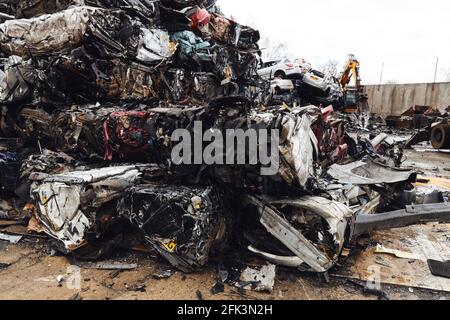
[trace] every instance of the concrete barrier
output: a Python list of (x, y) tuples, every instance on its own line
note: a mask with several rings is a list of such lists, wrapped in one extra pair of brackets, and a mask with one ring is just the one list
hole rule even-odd
[(366, 91), (368, 95), (371, 112), (385, 117), (390, 115), (399, 116), (411, 107), (417, 105), (424, 106), (428, 106), (439, 109), (442, 108), (444, 109), (450, 106), (450, 82), (446, 82), (444, 83), (438, 83), (434, 84), (430, 83), (408, 84), (388, 84), (379, 86), (377, 85), (370, 85), (366, 86)]

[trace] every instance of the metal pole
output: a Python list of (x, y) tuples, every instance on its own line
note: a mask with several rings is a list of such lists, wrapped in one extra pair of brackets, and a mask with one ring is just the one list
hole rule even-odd
[(439, 61), (439, 57), (437, 57), (435, 69), (433, 84), (432, 89), (433, 90), (435, 89), (435, 85), (437, 77), (437, 73)]
[(383, 61), (380, 75), (380, 77), (378, 89), (379, 92), (381, 86), (382, 80), (384, 69), (384, 63)]

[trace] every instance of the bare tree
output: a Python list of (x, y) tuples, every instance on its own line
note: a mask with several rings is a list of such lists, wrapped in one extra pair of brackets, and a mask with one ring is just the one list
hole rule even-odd
[(266, 38), (261, 39), (259, 44), (262, 52), (262, 57), (263, 61), (273, 60), (276, 59), (280, 59), (289, 56), (289, 52), (288, 45), (285, 43), (271, 40), (269, 37), (264, 37)]
[(319, 65), (319, 70), (324, 73), (327, 74), (329, 74), (335, 77), (337, 77), (339, 72), (338, 70), (339, 62), (335, 60), (330, 60), (324, 64), (320, 66)]

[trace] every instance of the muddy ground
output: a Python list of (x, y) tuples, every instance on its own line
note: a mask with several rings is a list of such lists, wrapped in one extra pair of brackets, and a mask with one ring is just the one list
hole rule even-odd
[[(256, 300), (284, 299), (291, 300), (347, 300), (366, 299), (371, 300), (380, 299), (413, 300), (421, 299), (434, 300), (450, 299), (450, 293), (440, 290), (431, 290), (408, 286), (381, 284), (381, 292), (364, 292), (364, 281), (350, 280), (353, 278), (338, 276), (352, 267), (357, 269), (359, 252), (354, 252), (333, 271), (328, 282), (315, 275), (306, 274), (293, 270), (278, 268), (273, 293), (259, 293), (251, 291), (242, 291), (230, 286), (225, 286), (225, 292), (214, 295), (210, 291), (217, 281), (217, 261), (212, 261), (204, 271), (198, 273), (186, 274), (175, 272), (170, 278), (158, 279), (154, 277), (156, 270), (170, 268), (161, 260), (149, 253), (141, 253), (126, 251), (119, 251), (107, 262), (136, 263), (138, 268), (127, 271), (98, 270), (87, 265), (56, 254), (49, 249), (45, 239), (25, 237), (19, 244), (10, 244), (0, 240), (0, 265), (5, 264), (0, 269), (0, 299), (20, 300), (25, 299), (39, 300), (43, 299), (60, 300), (120, 300), (124, 299), (169, 300), (177, 299), (195, 300), (199, 299), (230, 300)], [(406, 164), (416, 167), (425, 177), (435, 177), (450, 178), (450, 153), (408, 151), (406, 155), (408, 159)], [(392, 257), (387, 257), (381, 263), (377, 257), (374, 262), (388, 267), (386, 272), (394, 268), (398, 260)], [(450, 240), (450, 225), (444, 225), (439, 230)], [(379, 234), (376, 239), (389, 244), (390, 239), (382, 239), (387, 235)], [(392, 232), (401, 235), (406, 234), (407, 230), (398, 229)], [(21, 231), (19, 226), (14, 231)]]

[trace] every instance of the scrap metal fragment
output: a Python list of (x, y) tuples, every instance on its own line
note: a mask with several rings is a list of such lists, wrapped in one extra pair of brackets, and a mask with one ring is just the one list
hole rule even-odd
[(13, 235), (6, 234), (4, 233), (0, 233), (0, 240), (7, 241), (12, 244), (16, 244), (20, 242), (22, 240), (23, 236)]
[(241, 273), (240, 281), (234, 285), (242, 289), (248, 290), (272, 292), (275, 283), (276, 269), (276, 265), (265, 265), (258, 268), (252, 268), (248, 267)]
[(450, 261), (445, 261), (445, 262), (433, 260), (428, 260), (428, 263), (430, 270), (433, 275), (450, 279)]
[(225, 204), (216, 191), (211, 187), (203, 188), (165, 187), (148, 185), (143, 185), (131, 189), (127, 196), (118, 202), (118, 210), (123, 217), (130, 220), (145, 236), (146, 240), (157, 252), (174, 266), (183, 271), (192, 271), (205, 265), (208, 261), (211, 250), (221, 242), (225, 241), (227, 229), (225, 217)]
[(280, 256), (272, 254), (267, 253), (263, 251), (259, 250), (252, 246), (248, 246), (248, 250), (264, 258), (268, 261), (275, 264), (275, 265), (289, 267), (294, 268), (298, 268), (304, 263), (299, 257), (295, 256)]
[(359, 236), (373, 231), (407, 227), (413, 225), (431, 222), (450, 223), (450, 203), (441, 203), (439, 204), (431, 204), (406, 206), (406, 209), (386, 213), (376, 214), (363, 214), (357, 215), (355, 221), (352, 225), (351, 239), (355, 239)]
[(98, 264), (88, 265), (83, 267), (100, 270), (132, 270), (137, 269), (138, 265), (134, 263), (133, 264), (119, 263), (96, 263)]
[(399, 169), (381, 165), (370, 159), (363, 161), (358, 161), (345, 165), (334, 164), (330, 168), (327, 173), (333, 178), (337, 180), (338, 182), (343, 184), (362, 185), (391, 184), (401, 182), (415, 182), (417, 175), (416, 173), (408, 169)]
[(104, 204), (121, 197), (127, 189), (136, 184), (140, 180), (141, 172), (138, 166), (120, 166), (86, 171), (77, 171), (59, 175), (50, 175), (34, 173), (30, 178), (34, 182), (31, 188), (31, 192), (37, 204), (37, 216), (47, 234), (63, 242), (68, 250), (75, 250), (86, 243), (85, 235), (94, 222), (89, 213)]
[(389, 254), (401, 259), (418, 260), (422, 260), (423, 258), (413, 253), (400, 250), (393, 249), (387, 248), (382, 245), (378, 244), (374, 250), (374, 253), (383, 254)]
[[(344, 244), (348, 220), (351, 218), (352, 214), (351, 210), (343, 204), (318, 197), (307, 197), (303, 199), (293, 200), (285, 200), (264, 202), (253, 196), (247, 196), (247, 201), (257, 207), (261, 216), (261, 222), (268, 232), (283, 243), (284, 245), (313, 270), (317, 272), (323, 273), (332, 267), (339, 256)], [(323, 250), (319, 245), (308, 239), (297, 229), (283, 217), (284, 215), (274, 208), (275, 205), (291, 206), (299, 209), (303, 209), (326, 220), (329, 225), (329, 232), (333, 238), (329, 250)], [(290, 259), (286, 262), (294, 262), (295, 260)]]

